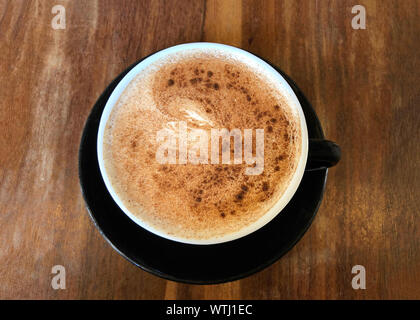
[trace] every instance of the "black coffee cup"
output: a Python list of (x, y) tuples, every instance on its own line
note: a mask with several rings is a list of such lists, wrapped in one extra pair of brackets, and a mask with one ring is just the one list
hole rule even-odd
[(309, 143), (308, 158), (306, 166), (305, 171), (309, 171), (323, 169), (331, 167), (336, 165), (339, 161), (341, 157), (341, 150), (339, 146), (334, 142), (328, 140), (314, 139), (309, 139)]
[[(171, 47), (155, 53), (143, 60), (126, 74), (109, 97), (101, 117), (98, 132), (97, 155), (102, 177), (108, 190), (115, 202), (128, 217), (141, 227), (164, 238), (185, 243), (210, 245), (235, 240), (245, 236), (259, 229), (276, 217), (292, 198), (299, 186), (305, 171), (323, 169), (334, 165), (340, 160), (340, 149), (335, 143), (325, 140), (315, 140), (309, 139), (305, 117), (300, 103), (293, 90), (283, 76), (269, 64), (253, 54), (235, 47), (213, 43), (189, 43)], [(197, 49), (201, 52), (216, 52), (221, 55), (231, 55), (243, 63), (247, 64), (267, 76), (268, 81), (272, 83), (284, 96), (299, 124), (299, 135), (301, 151), (298, 155), (296, 169), (290, 179), (283, 193), (273, 206), (258, 219), (246, 227), (225, 235), (207, 239), (185, 237), (181, 235), (174, 235), (151, 225), (134, 214), (127, 208), (114, 188), (105, 169), (103, 145), (105, 127), (111, 113), (119, 98), (123, 94), (125, 89), (134, 78), (152, 64), (168, 57), (172, 57), (189, 52), (197, 52)]]

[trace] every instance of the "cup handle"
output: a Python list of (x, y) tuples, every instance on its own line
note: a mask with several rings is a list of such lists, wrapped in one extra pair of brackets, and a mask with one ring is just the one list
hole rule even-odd
[(305, 171), (310, 171), (328, 168), (333, 166), (337, 164), (341, 157), (341, 150), (339, 146), (335, 143), (331, 141), (320, 139), (309, 139), (309, 145), (308, 158), (306, 166)]

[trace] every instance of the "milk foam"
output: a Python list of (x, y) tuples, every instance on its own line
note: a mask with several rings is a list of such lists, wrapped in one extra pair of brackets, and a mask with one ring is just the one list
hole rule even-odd
[[(148, 66), (134, 78), (126, 88), (111, 112), (104, 133), (104, 161), (108, 177), (115, 191), (128, 210), (140, 220), (162, 233), (170, 236), (188, 239), (205, 239), (222, 237), (247, 227), (262, 217), (282, 196), (294, 175), (302, 151), (299, 115), (288, 93), (275, 78), (256, 62), (221, 50), (205, 51), (196, 49), (163, 58)], [(169, 123), (187, 121), (188, 127), (205, 129), (218, 128), (263, 128), (265, 135), (265, 168), (261, 176), (248, 176), (244, 174), (245, 165), (164, 165), (157, 162), (155, 158), (157, 148), (156, 133), (163, 128), (176, 131)]]

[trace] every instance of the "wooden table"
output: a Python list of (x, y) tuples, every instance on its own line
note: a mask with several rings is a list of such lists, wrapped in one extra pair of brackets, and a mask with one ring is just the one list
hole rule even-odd
[[(369, 0), (347, 1), (306, 0), (270, 1), (128, 1), (0, 0), (0, 262), (0, 298), (65, 299), (361, 299), (420, 298), (420, 172), (419, 168), (420, 108), (420, 0)], [(95, 228), (85, 209), (78, 181), (78, 148), (84, 123), (95, 101), (110, 81), (129, 65), (154, 51), (176, 44), (196, 41), (220, 42), (240, 47), (274, 62), (294, 79), (314, 105), (328, 138), (339, 143), (343, 151), (342, 162), (330, 171), (325, 197), (314, 223), (299, 243), (277, 263), (257, 274), (242, 280), (220, 285), (202, 286), (180, 284), (158, 278), (133, 266), (112, 249)], [(367, 9), (366, 29), (352, 29), (352, 6), (359, 3)], [(54, 290), (51, 286), (53, 265), (63, 265), (66, 269), (66, 290)], [(351, 286), (353, 265), (363, 265), (366, 270), (366, 290), (354, 290)], [(60, 3), (66, 10), (66, 29), (52, 29), (52, 7)]]

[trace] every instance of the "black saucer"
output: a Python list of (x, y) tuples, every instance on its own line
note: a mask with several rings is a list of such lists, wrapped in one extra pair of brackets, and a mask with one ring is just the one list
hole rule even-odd
[[(102, 112), (109, 97), (119, 82), (138, 62), (122, 73), (107, 87), (94, 106), (84, 128), (79, 154), (79, 176), (83, 195), (91, 218), (102, 235), (118, 253), (137, 266), (157, 276), (176, 281), (198, 284), (207, 284), (227, 282), (248, 276), (270, 265), (281, 257), (294, 246), (307, 230), (316, 214), (322, 199), (327, 177), (327, 169), (305, 172), (303, 179), (294, 197), (280, 214), (264, 227), (253, 233), (240, 239), (216, 245), (189, 245), (165, 239), (147, 231), (136, 224), (123, 213), (112, 199), (105, 186), (99, 169), (96, 150), (97, 133)], [(308, 101), (290, 78), (276, 68), (290, 84), (301, 103), (307, 122), (309, 138), (325, 138), (317, 116)]]

